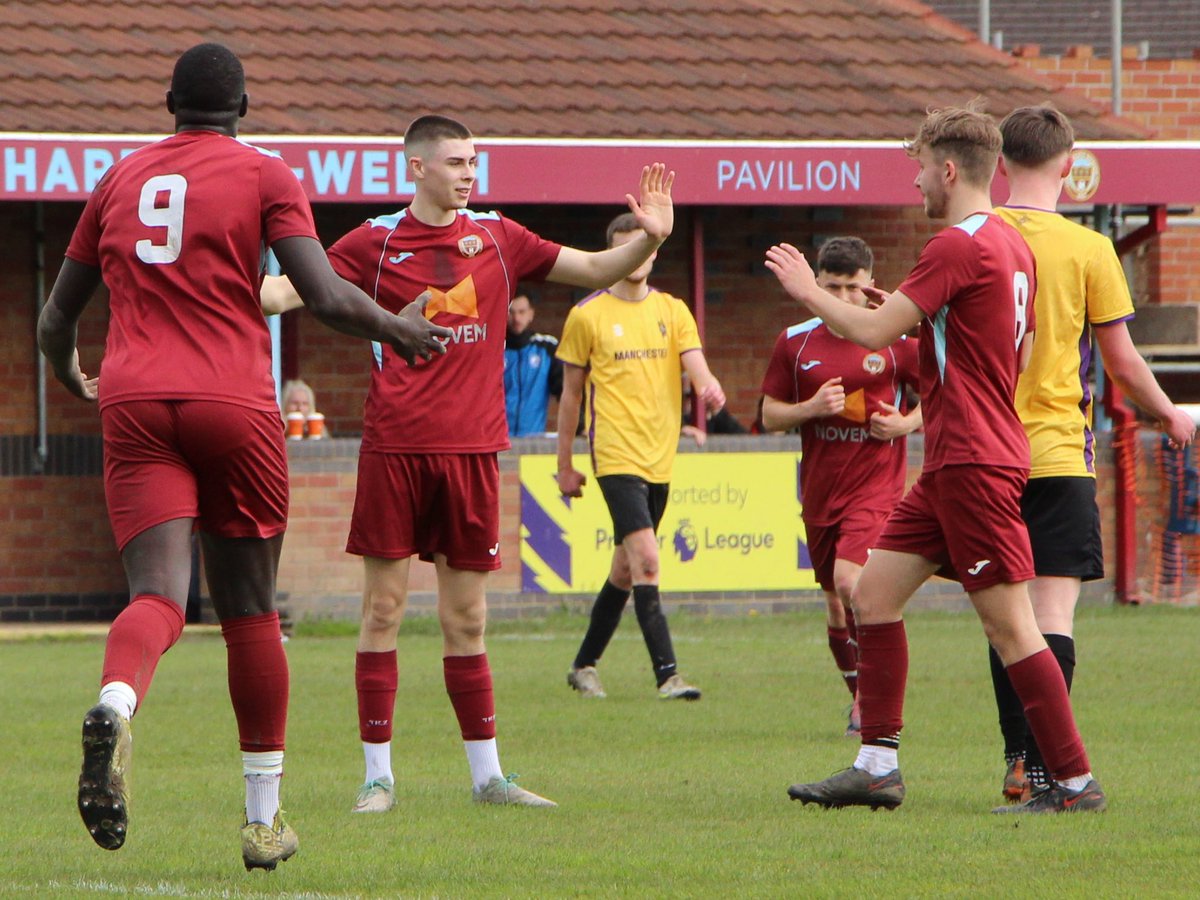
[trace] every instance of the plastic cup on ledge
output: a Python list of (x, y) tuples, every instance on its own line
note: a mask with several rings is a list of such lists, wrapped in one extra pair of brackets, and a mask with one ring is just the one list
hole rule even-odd
[(286, 435), (288, 440), (300, 440), (304, 438), (305, 422), (305, 415), (300, 412), (289, 412), (286, 417)]
[(317, 413), (313, 413), (308, 415), (306, 419), (307, 427), (307, 437), (310, 439), (321, 439), (326, 437), (325, 430), (325, 418), (323, 414)]

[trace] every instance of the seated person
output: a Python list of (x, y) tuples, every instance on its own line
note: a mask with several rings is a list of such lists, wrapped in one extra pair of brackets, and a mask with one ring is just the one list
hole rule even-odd
[[(324, 436), (324, 417), (316, 409), (314, 391), (304, 380), (295, 379), (285, 382), (282, 394), (281, 412), (285, 422), (289, 422), (288, 437), (293, 439), (303, 437), (307, 425), (308, 437), (319, 438)], [(292, 414), (298, 414), (301, 418), (295, 418)]]

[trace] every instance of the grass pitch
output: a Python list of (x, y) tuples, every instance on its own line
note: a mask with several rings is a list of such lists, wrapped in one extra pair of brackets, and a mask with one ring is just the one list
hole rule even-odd
[(634, 617), (628, 616), (601, 666), (608, 699), (583, 701), (565, 685), (565, 673), (587, 622), (569, 615), (493, 627), (488, 643), (496, 684), (501, 762), (530, 788), (560, 802), (559, 809), (482, 808), (471, 803), (467, 764), (442, 681), (437, 626), (428, 620), (405, 623), (400, 642), (401, 674), (393, 752), (400, 804), (385, 816), (352, 816), (348, 811), (363, 774), (353, 687), (354, 638), (340, 628), (303, 632), (288, 642), (293, 688), (283, 803), (302, 840), (299, 854), (273, 873), (243, 871), (237, 842), (243, 795), (235, 727), (226, 689), (224, 647), (217, 636), (186, 636), (164, 659), (146, 703), (135, 720), (130, 836), (122, 851), (103, 852), (89, 840), (74, 807), (81, 718), (94, 699), (103, 651), (100, 638), (0, 643), (4, 676), (0, 896), (338, 897), (927, 897), (1194, 897), (1199, 879), (1197, 812), (1197, 610), (1152, 608), (1080, 610), (1076, 708), (1091, 760), (1111, 800), (1106, 814), (1031, 818), (992, 817), (1004, 771), (981, 629), (971, 614), (918, 612), (908, 617), (911, 663), (902, 763), (909, 796), (897, 812), (805, 808), (785, 796), (789, 782), (819, 779), (852, 763), (857, 745), (842, 735), (847, 697), (826, 647), (822, 613), (735, 619), (673, 618), (680, 670), (706, 691), (699, 703), (658, 701)]

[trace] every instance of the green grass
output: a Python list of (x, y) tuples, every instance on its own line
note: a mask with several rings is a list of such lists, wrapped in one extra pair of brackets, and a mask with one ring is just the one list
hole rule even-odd
[(706, 690), (699, 704), (657, 701), (635, 621), (628, 615), (602, 666), (608, 700), (583, 701), (566, 688), (564, 676), (586, 621), (568, 614), (494, 627), (488, 646), (496, 681), (501, 761), (529, 787), (560, 802), (558, 810), (477, 807), (470, 802), (466, 761), (442, 682), (436, 626), (416, 621), (403, 632), (394, 758), (401, 803), (387, 816), (352, 816), (347, 812), (362, 775), (353, 688), (354, 638), (332, 627), (298, 634), (287, 644), (293, 679), (284, 803), (301, 838), (301, 853), (272, 874), (243, 872), (236, 842), (242, 801), (240, 764), (219, 636), (187, 636), (165, 658), (136, 721), (130, 839), (121, 852), (107, 853), (93, 846), (73, 809), (80, 717), (94, 700), (103, 647), (98, 639), (21, 641), (2, 644), (4, 691), (0, 896), (349, 897), (838, 897), (842, 896), (1059, 897), (1196, 896), (1199, 875), (1195, 609), (1082, 609), (1076, 703), (1093, 764), (1111, 799), (1107, 814), (1032, 818), (992, 817), (1003, 769), (981, 630), (971, 614), (919, 612), (909, 617), (911, 667), (902, 762), (909, 797), (897, 812), (825, 811), (787, 801), (788, 783), (821, 778), (853, 761), (856, 743), (841, 736), (846, 698), (826, 647), (821, 613), (736, 619), (674, 618), (680, 669)]

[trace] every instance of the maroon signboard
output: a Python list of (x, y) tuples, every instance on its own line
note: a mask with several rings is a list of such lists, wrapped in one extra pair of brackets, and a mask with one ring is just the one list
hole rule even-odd
[[(529, 203), (579, 204), (622, 203), (625, 192), (635, 191), (641, 166), (660, 160), (677, 173), (674, 194), (679, 205), (739, 205), (870, 206), (911, 205), (920, 201), (912, 182), (917, 170), (898, 142), (651, 142), (479, 139), (475, 142), (480, 155), (474, 205)], [(1200, 142), (1098, 142), (1080, 145), (1063, 200), (1091, 204), (1200, 204)], [(401, 141), (382, 138), (251, 136), (244, 140), (280, 154), (293, 168), (313, 202), (373, 203), (406, 201), (414, 189), (406, 178)], [(154, 136), (77, 135), (24, 135), (0, 133), (0, 200), (81, 200), (113, 162), (158, 137)], [(1003, 198), (1003, 180), (998, 178), (995, 194)]]

